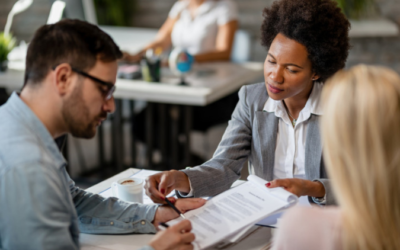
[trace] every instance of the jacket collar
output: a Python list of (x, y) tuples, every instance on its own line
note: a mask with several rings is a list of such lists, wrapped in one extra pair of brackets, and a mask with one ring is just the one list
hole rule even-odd
[[(320, 98), (321, 96), (323, 84), (315, 81), (312, 91), (308, 100), (307, 101), (305, 106), (302, 110), (300, 116), (304, 116), (302, 120), (306, 120), (310, 118), (311, 114), (318, 115), (322, 115), (322, 110)], [(263, 110), (267, 112), (273, 112), (278, 117), (282, 117), (286, 114), (286, 110), (282, 101), (278, 101), (271, 99), (273, 98), (268, 98), (268, 99), (265, 104)]]

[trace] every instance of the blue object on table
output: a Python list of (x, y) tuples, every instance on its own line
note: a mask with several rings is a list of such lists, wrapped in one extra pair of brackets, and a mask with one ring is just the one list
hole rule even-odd
[(191, 69), (194, 61), (194, 57), (191, 55), (184, 49), (178, 47), (174, 49), (171, 53), (169, 57), (169, 66), (173, 73), (181, 77), (181, 85), (187, 85), (184, 80), (184, 75), (188, 73)]

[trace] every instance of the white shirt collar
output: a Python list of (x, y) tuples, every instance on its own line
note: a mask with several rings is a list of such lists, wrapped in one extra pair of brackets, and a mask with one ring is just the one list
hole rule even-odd
[[(195, 19), (198, 16), (202, 15), (206, 13), (212, 9), (216, 3), (215, 1), (206, 0), (198, 7), (195, 13)], [(190, 1), (188, 0), (186, 1), (184, 1), (184, 8), (186, 11), (190, 11), (188, 9), (189, 3)]]
[[(299, 119), (301, 115), (302, 116), (306, 119), (312, 114), (317, 115), (321, 115), (323, 114), (322, 109), (320, 98), (322, 92), (323, 84), (324, 83), (315, 82), (312, 91), (308, 100), (307, 101), (305, 106), (301, 112), (300, 116), (299, 114)], [(273, 98), (268, 98), (268, 99), (264, 106), (263, 111), (270, 112), (274, 112), (277, 117), (283, 117), (285, 113), (286, 115), (286, 110), (284, 106), (282, 101), (278, 101), (271, 99)]]

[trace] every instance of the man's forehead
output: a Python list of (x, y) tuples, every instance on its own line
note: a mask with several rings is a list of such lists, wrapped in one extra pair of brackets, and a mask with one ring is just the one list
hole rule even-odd
[(117, 61), (105, 62), (100, 60), (96, 60), (96, 62), (94, 66), (89, 70), (89, 74), (90, 73), (105, 81), (115, 83), (118, 69), (118, 65)]

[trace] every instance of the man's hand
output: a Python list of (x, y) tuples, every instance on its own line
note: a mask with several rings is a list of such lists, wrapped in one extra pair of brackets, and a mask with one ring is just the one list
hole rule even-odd
[(147, 177), (146, 179), (144, 189), (145, 187), (146, 195), (149, 197), (156, 203), (165, 203), (164, 199), (166, 195), (170, 193), (173, 189), (186, 193), (190, 192), (190, 187), (189, 180), (187, 176), (184, 172), (173, 170), (167, 171)]
[(298, 196), (324, 197), (325, 193), (325, 189), (323, 185), (318, 181), (312, 181), (296, 178), (289, 178), (285, 179), (281, 179), (273, 180), (265, 185), (269, 188), (281, 187), (290, 192)]
[[(169, 200), (173, 202), (177, 209), (181, 211), (181, 213), (198, 208), (202, 206), (206, 203), (206, 200), (205, 200), (201, 198), (189, 198), (187, 199), (177, 199), (179, 200), (173, 199)], [(160, 206), (157, 210), (154, 219), (153, 224), (157, 229), (160, 222), (166, 222), (173, 219), (177, 218), (179, 216), (177, 212), (167, 205), (162, 205), (164, 206)]]
[(191, 243), (195, 238), (194, 234), (190, 232), (192, 228), (190, 221), (184, 220), (170, 227), (166, 230), (158, 232), (149, 244), (152, 247), (156, 250), (176, 250), (174, 249), (183, 250), (192, 250), (193, 246)]

